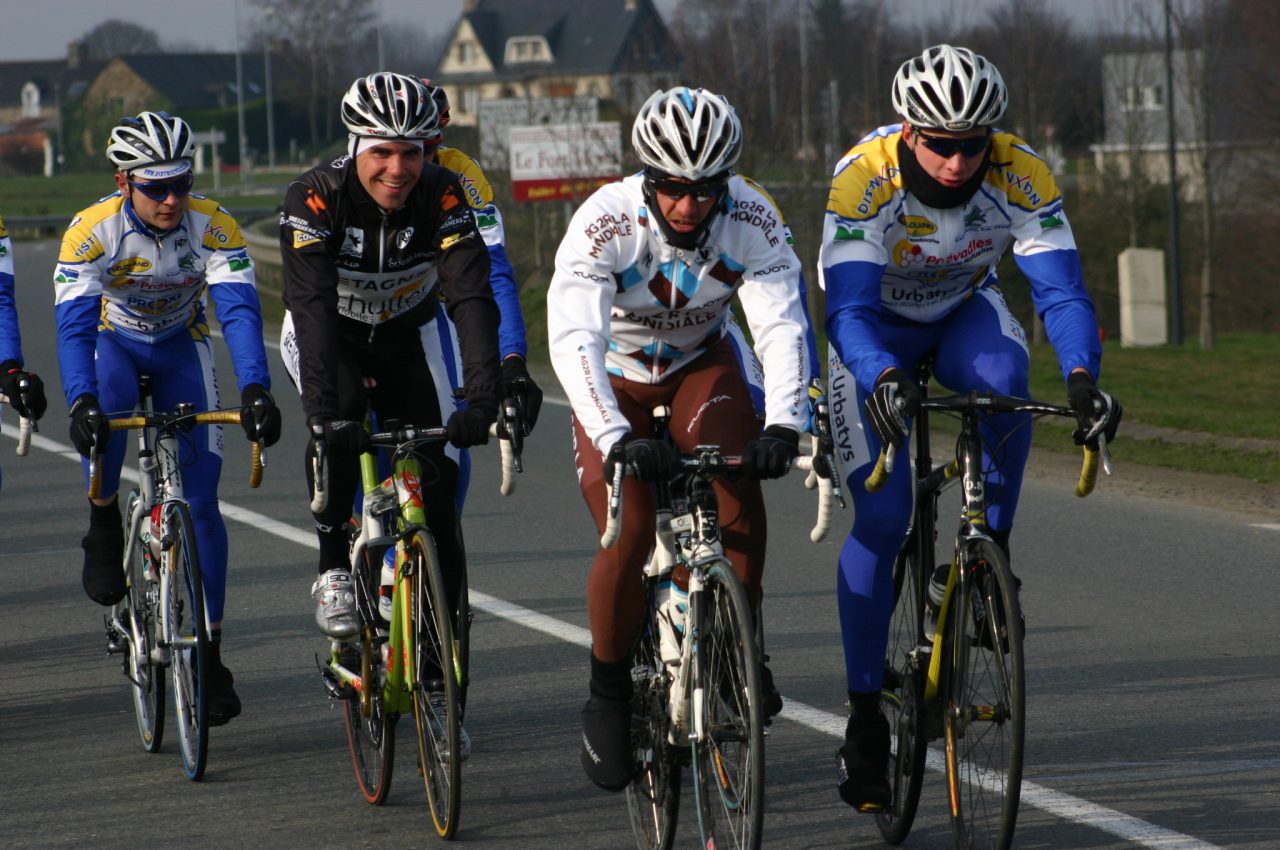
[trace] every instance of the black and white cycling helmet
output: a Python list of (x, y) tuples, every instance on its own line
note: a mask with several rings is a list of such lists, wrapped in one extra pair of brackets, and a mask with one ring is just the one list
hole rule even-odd
[(163, 112), (143, 111), (135, 117), (125, 117), (111, 131), (106, 151), (108, 158), (119, 170), (128, 174), (138, 174), (148, 180), (157, 180), (179, 176), (190, 170), (194, 153), (193, 133), (186, 121)]
[(341, 117), (349, 132), (356, 136), (411, 140), (423, 140), (434, 138), (438, 133), (438, 112), (434, 101), (418, 78), (390, 72), (379, 72), (356, 79), (342, 99)]
[(929, 47), (920, 55), (902, 64), (894, 79), (892, 95), (893, 105), (898, 114), (916, 127), (960, 132), (995, 124), (1004, 114), (1007, 104), (1007, 92), (1003, 79), (995, 66), (983, 57), (966, 48), (942, 44)]
[(655, 91), (641, 107), (633, 126), (632, 143), (640, 159), (646, 166), (670, 176), (681, 177), (694, 182), (704, 181), (727, 172), (738, 161), (742, 148), (742, 127), (734, 109), (724, 97), (699, 88), (676, 87), (666, 91)]

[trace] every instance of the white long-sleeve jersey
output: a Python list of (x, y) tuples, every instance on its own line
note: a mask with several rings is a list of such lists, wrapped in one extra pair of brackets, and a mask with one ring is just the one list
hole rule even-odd
[(606, 454), (618, 438), (631, 429), (619, 409), (607, 375), (653, 385), (688, 364), (723, 337), (732, 297), (737, 293), (765, 373), (766, 425), (783, 425), (804, 431), (809, 366), (805, 351), (805, 310), (799, 287), (801, 264), (788, 241), (781, 215), (767, 194), (747, 179), (735, 175), (729, 180), (726, 208), (717, 214), (700, 248), (685, 251), (668, 245), (644, 201), (641, 174), (598, 189), (577, 211), (560, 246), (548, 295), (548, 327), (551, 362), (578, 418), (596, 448)]

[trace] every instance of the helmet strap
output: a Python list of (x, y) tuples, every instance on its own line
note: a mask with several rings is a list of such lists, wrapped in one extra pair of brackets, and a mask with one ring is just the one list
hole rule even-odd
[(642, 180), (643, 196), (651, 216), (655, 219), (664, 238), (672, 247), (686, 251), (698, 249), (706, 239), (710, 229), (718, 214), (728, 209), (728, 190), (724, 192), (699, 225), (693, 231), (682, 233), (674, 230), (661, 212), (654, 189), (648, 180)]

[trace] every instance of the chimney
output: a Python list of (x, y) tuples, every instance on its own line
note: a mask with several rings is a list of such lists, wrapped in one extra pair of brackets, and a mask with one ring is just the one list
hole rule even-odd
[(67, 68), (77, 68), (87, 60), (87, 47), (82, 41), (70, 41), (67, 46)]
[(636, 0), (625, 0), (625, 11), (630, 12), (636, 11), (637, 5)]
[(473, 13), (475, 10), (476, 0), (464, 0), (462, 12), (465, 15)]

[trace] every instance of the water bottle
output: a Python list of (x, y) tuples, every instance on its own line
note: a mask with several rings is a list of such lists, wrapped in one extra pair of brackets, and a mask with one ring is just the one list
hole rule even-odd
[(387, 548), (382, 561), (378, 605), (379, 613), (382, 619), (389, 623), (392, 617), (392, 598), (396, 572), (396, 559), (397, 547), (393, 546)]
[(927, 595), (926, 616), (924, 626), (925, 637), (932, 642), (936, 634), (938, 619), (945, 596), (949, 576), (951, 569), (951, 563), (937, 565), (928, 584)]
[(659, 650), (662, 661), (669, 667), (679, 664), (685, 619), (688, 608), (688, 575), (687, 568), (677, 563), (668, 576), (660, 581), (657, 591), (657, 612), (656, 616), (659, 634)]

